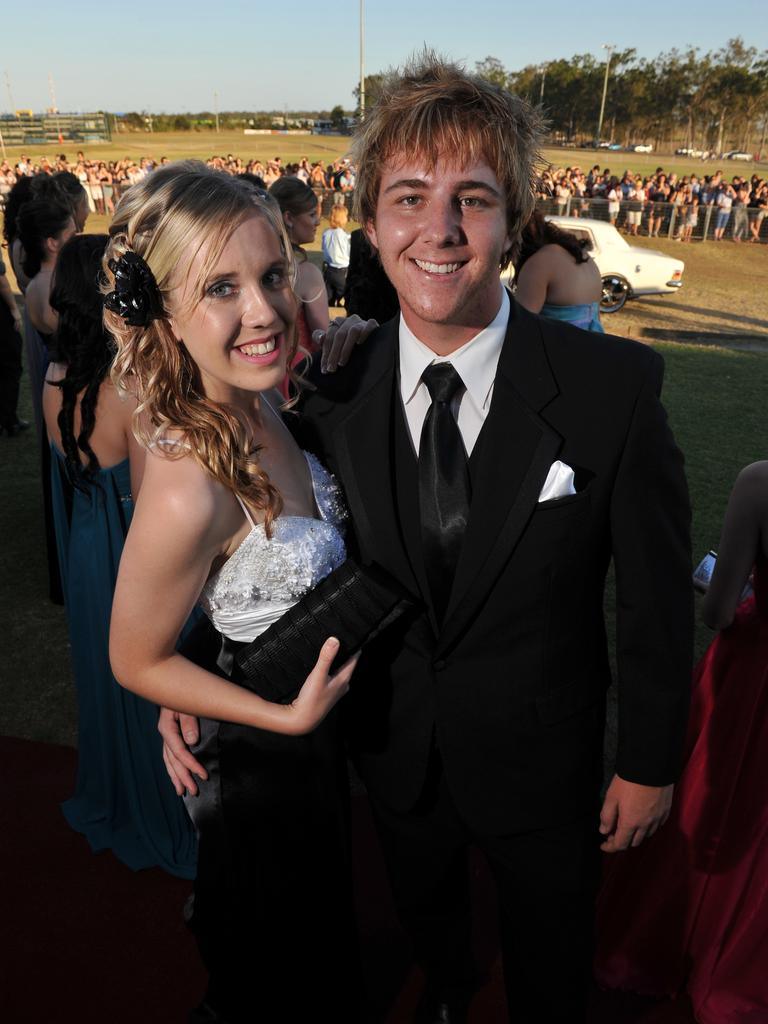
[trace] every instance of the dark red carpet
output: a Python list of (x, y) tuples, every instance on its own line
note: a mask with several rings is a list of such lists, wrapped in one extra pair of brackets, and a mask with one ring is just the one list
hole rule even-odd
[[(187, 1011), (200, 998), (206, 982), (193, 941), (182, 923), (182, 907), (191, 886), (160, 871), (132, 873), (107, 853), (93, 856), (83, 838), (69, 830), (57, 805), (72, 793), (77, 754), (70, 748), (0, 738), (0, 760), (11, 783), (0, 802), (0, 929), (0, 1021), (10, 1024), (185, 1024)], [(410, 969), (406, 942), (396, 923), (366, 801), (358, 796), (353, 803), (359, 916), (367, 977), (382, 1024), (406, 1024), (419, 997), (421, 982), (417, 971)], [(474, 866), (477, 913), (476, 952), (489, 981), (472, 1003), (471, 1024), (502, 1024), (507, 1018), (495, 937), (492, 885), (479, 857)], [(659, 1003), (616, 994), (595, 993), (592, 1024), (689, 1024), (694, 1020), (686, 1000)], [(274, 1024), (260, 1021), (256, 1011), (253, 1024)]]

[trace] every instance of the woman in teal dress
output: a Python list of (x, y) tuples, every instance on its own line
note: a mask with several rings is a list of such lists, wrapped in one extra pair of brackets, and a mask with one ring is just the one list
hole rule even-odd
[(111, 342), (102, 325), (102, 298), (98, 289), (98, 275), (107, 235), (78, 236), (62, 247), (50, 300), (59, 317), (54, 359), (48, 370), (42, 408), (51, 445), (54, 515), (78, 704), (78, 773), (75, 793), (62, 807), (71, 827), (86, 836), (94, 852), (109, 849), (132, 870), (158, 866), (183, 879), (195, 877), (196, 839), (185, 810), (165, 772), (155, 706), (117, 685), (109, 667), (108, 640), (114, 584), (145, 456), (132, 434), (133, 400), (119, 394), (107, 377), (113, 354)]
[(603, 332), (599, 314), (599, 305), (602, 294), (602, 280), (598, 268), (584, 247), (584, 243), (573, 234), (544, 219), (540, 212), (535, 211), (523, 232), (519, 253), (515, 262), (515, 297), (519, 303), (532, 312), (591, 331)]

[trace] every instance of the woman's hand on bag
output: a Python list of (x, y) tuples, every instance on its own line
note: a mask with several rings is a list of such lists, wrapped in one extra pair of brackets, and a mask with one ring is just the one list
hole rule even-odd
[(315, 729), (322, 721), (333, 707), (349, 691), (349, 682), (357, 664), (359, 655), (352, 656), (335, 675), (329, 675), (333, 661), (339, 651), (339, 641), (331, 636), (322, 646), (315, 666), (294, 701), (286, 707), (290, 724), (286, 732), (292, 735), (304, 735)]
[(321, 373), (333, 373), (340, 366), (345, 366), (356, 345), (362, 344), (366, 339), (379, 325), (376, 320), (363, 320), (354, 314), (348, 317), (337, 317), (331, 322), (327, 331), (317, 330), (313, 332), (313, 341), (322, 346), (321, 365)]

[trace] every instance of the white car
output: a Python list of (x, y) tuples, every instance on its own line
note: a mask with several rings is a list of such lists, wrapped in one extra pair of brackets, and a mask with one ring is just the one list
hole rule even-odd
[[(597, 219), (548, 216), (546, 220), (586, 241), (586, 248), (597, 265), (602, 277), (603, 291), (600, 307), (602, 313), (612, 313), (620, 310), (628, 299), (643, 295), (672, 293), (681, 287), (685, 261), (667, 256), (660, 252), (640, 247), (630, 246), (613, 225)], [(505, 272), (507, 278), (512, 276)]]
[(727, 159), (741, 161), (753, 161), (753, 155), (749, 153), (741, 151), (731, 151), (723, 155)]
[(653, 150), (653, 144), (637, 144), (630, 147), (630, 150), (639, 153), (651, 153)]

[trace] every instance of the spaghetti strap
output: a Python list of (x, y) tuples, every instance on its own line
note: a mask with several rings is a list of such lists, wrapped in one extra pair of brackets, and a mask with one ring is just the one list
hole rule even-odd
[(310, 297), (301, 300), (303, 304), (308, 304), (312, 303), (316, 301), (322, 296), (326, 295), (325, 285), (323, 285), (316, 294)]
[(258, 525), (253, 518), (251, 513), (246, 503), (242, 500), (238, 494), (234, 494), (236, 499), (240, 505), (244, 513), (247, 520), (252, 528), (252, 529), (256, 529), (257, 525)]
[(191, 450), (191, 446), (188, 442), (177, 439), (161, 437), (149, 444), (149, 449), (152, 450), (159, 446), (173, 450), (185, 449), (183, 450)]

